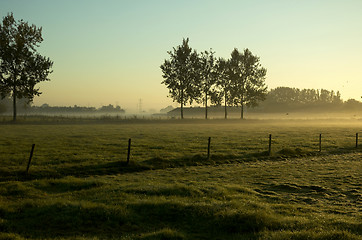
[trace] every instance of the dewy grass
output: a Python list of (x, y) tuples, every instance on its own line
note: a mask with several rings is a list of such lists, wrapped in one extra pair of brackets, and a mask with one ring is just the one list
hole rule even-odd
[[(196, 125), (185, 124), (65, 125), (1, 125), (0, 158), (0, 239), (361, 239), (362, 231), (361, 172), (362, 166), (362, 152), (348, 147), (352, 141), (351, 133), (361, 130), (361, 123), (348, 126), (337, 124), (328, 125), (248, 124), (234, 124), (228, 125), (207, 123)], [(32, 142), (37, 144), (29, 175), (23, 175)], [(132, 153), (130, 166), (124, 165), (128, 138), (132, 138)], [(309, 154), (318, 151), (318, 135), (322, 130), (326, 140), (322, 153)], [(273, 148), (271, 157), (262, 153), (266, 151), (269, 131), (273, 134)], [(212, 132), (212, 155), (210, 160), (206, 159), (207, 138)], [(337, 144), (342, 150), (335, 150)]]
[(126, 161), (128, 139), (132, 138), (131, 155), (131, 161), (140, 162), (158, 158), (167, 161), (177, 162), (189, 159), (196, 161), (206, 158), (208, 137), (211, 137), (211, 159), (225, 161), (236, 159), (250, 159), (250, 155), (258, 157), (265, 154), (268, 150), (268, 135), (272, 133), (272, 145), (271, 152), (272, 156), (298, 156), (319, 152), (319, 134), (322, 133), (322, 153), (326, 153), (340, 149), (352, 149), (355, 145), (355, 133), (361, 131), (360, 124), (356, 123), (347, 126), (340, 124), (320, 124), (312, 125), (308, 122), (292, 125), (286, 121), (280, 124), (262, 121), (262, 122), (223, 124), (218, 123), (202, 124), (117, 124), (39, 125), (1, 125), (0, 158), (4, 166), (12, 166), (25, 169), (32, 144), (36, 144), (30, 171), (36, 167), (45, 168), (49, 171), (56, 171), (57, 165), (70, 166), (95, 165), (101, 163), (120, 161)]

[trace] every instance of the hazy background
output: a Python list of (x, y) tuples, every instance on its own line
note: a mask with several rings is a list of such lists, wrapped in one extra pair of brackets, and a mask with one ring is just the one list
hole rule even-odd
[(269, 88), (281, 86), (318, 89), (339, 90), (344, 100), (352, 98), (360, 101), (362, 93), (362, 0), (302, 0), (275, 0), (225, 1), (205, 0), (193, 1), (189, 0), (177, 1), (163, 0), (114, 1), (108, 0), (64, 0), (60, 1), (38, 0), (0, 0), (0, 14), (2, 18), (9, 12), (13, 12), (16, 19), (22, 19), (43, 29), (44, 42), (40, 46), (39, 51), (54, 61), (54, 73), (50, 75), (51, 81), (39, 84), (43, 95), (34, 99), (35, 106), (45, 104), (63, 106), (73, 105), (98, 107), (110, 104), (119, 105), (128, 111), (138, 111), (139, 99), (142, 99), (142, 109), (148, 111), (152, 109), (158, 110), (168, 105), (179, 106), (168, 97), (168, 89), (162, 84), (162, 75), (159, 67), (168, 56), (167, 51), (182, 43), (182, 38), (190, 37), (190, 46), (200, 52), (212, 48), (218, 57), (228, 58), (234, 47), (241, 49), (247, 48), (260, 57), (262, 65), (268, 69), (266, 82)]

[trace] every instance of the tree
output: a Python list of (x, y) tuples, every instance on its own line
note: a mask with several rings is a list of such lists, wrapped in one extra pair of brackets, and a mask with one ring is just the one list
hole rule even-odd
[(199, 80), (200, 82), (199, 75), (197, 69), (199, 62), (198, 53), (190, 47), (188, 43), (190, 39), (186, 38), (188, 39), (183, 39), (183, 43), (175, 48), (173, 48), (173, 51), (168, 51), (169, 56), (170, 54), (170, 59), (165, 61), (160, 67), (162, 71), (164, 80), (160, 83), (167, 85), (166, 86), (169, 90), (170, 97), (175, 101), (180, 102), (181, 110), (181, 119), (183, 119), (183, 108), (186, 102), (190, 102), (191, 105), (193, 101), (197, 100), (200, 95)]
[(42, 28), (38, 28), (34, 25), (30, 25), (22, 20), (16, 22), (12, 13), (4, 17), (2, 23), (0, 26), (0, 93), (2, 99), (9, 95), (11, 95), (13, 102), (13, 120), (16, 121), (17, 110), (16, 109), (16, 103), (17, 99), (25, 98), (30, 102), (33, 100), (34, 96), (38, 96), (42, 93), (35, 86), (36, 84), (43, 81), (49, 81), (48, 76), (52, 71), (51, 70), (53, 63), (50, 59), (40, 55), (36, 49), (43, 40), (42, 35)]
[(302, 89), (300, 92), (299, 101), (300, 103), (305, 104), (312, 104), (316, 102), (318, 100), (319, 96), (316, 90), (314, 89)]
[(279, 103), (286, 104), (290, 104), (299, 103), (301, 99), (301, 94), (300, 90), (296, 88), (284, 87), (278, 87), (274, 89), (271, 89), (268, 94), (268, 99), (276, 103), (281, 104)]
[(212, 94), (212, 102), (221, 105), (221, 102), (224, 102), (224, 107), (225, 119), (227, 119), (227, 106), (231, 104), (232, 104), (231, 91), (231, 81), (228, 74), (229, 68), (229, 61), (226, 60), (222, 58), (217, 59), (216, 68), (216, 73), (215, 71), (216, 77), (216, 94)]
[(330, 93), (332, 94), (332, 100), (333, 98), (332, 102), (335, 104), (339, 105), (343, 103), (342, 98), (341, 100), (341, 95), (339, 91), (338, 91), (334, 94)]
[(201, 96), (202, 101), (205, 105), (205, 119), (209, 118), (208, 117), (208, 104), (207, 106), (208, 101), (212, 99), (214, 94), (213, 87), (215, 87), (216, 81), (217, 81), (216, 68), (216, 60), (214, 56), (215, 51), (214, 53), (210, 48), (210, 51), (205, 51), (200, 54), (200, 64), (198, 69), (199, 69), (200, 78), (201, 90), (204, 96), (202, 98)]
[(251, 107), (257, 106), (259, 101), (265, 100), (267, 89), (265, 85), (266, 68), (261, 67), (259, 57), (253, 55), (250, 50), (246, 49), (241, 53), (235, 48), (231, 54), (231, 58), (229, 61), (229, 76), (232, 83), (232, 97), (236, 106), (240, 104), (241, 108), (241, 119), (245, 118), (244, 117), (244, 105), (253, 106)]

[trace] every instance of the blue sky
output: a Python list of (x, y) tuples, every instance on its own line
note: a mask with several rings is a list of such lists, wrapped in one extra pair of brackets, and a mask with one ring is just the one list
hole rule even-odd
[(71, 0), (54, 1), (44, 0), (0, 0), (0, 12), (2, 17), (12, 11), (16, 19), (22, 19), (37, 26), (42, 26), (44, 40), (38, 51), (54, 60), (54, 73), (50, 76), (52, 81), (39, 84), (43, 94), (35, 99), (35, 104), (97, 106), (108, 104), (118, 104), (130, 111), (137, 108), (138, 100), (142, 99), (144, 110), (159, 109), (171, 104), (177, 107), (168, 96), (168, 90), (161, 83), (162, 79), (160, 67), (167, 55), (167, 51), (182, 43), (183, 38), (190, 38), (190, 46), (199, 51), (213, 49), (218, 57), (228, 58), (233, 48), (243, 49), (247, 48), (260, 57), (262, 65), (268, 69), (266, 82), (270, 89), (279, 86), (305, 88), (322, 88), (341, 91), (343, 99), (354, 98), (360, 100), (362, 93), (362, 1), (358, 0), (337, 1), (333, 0), (256, 0), (252, 1), (212, 0), (187, 1), (157, 0), (151, 1)]

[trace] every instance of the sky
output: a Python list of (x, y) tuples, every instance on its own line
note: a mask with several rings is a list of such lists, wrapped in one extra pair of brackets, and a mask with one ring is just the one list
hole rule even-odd
[(37, 51), (54, 61), (53, 72), (50, 76), (51, 81), (38, 84), (43, 95), (34, 98), (34, 105), (41, 105), (46, 103), (52, 106), (93, 106), (98, 107), (109, 104), (118, 105), (130, 112), (138, 110), (140, 101), (142, 110), (147, 111), (157, 111), (169, 105), (178, 106), (168, 95), (168, 89), (161, 83), (163, 79), (160, 65), (170, 56), (166, 53), (182, 43), (183, 38), (189, 38), (190, 47), (200, 52), (212, 48), (215, 52), (216, 57), (229, 58), (234, 47), (240, 50), (247, 48), (254, 54), (258, 56), (263, 67), (267, 69), (266, 84), (269, 89), (281, 86), (288, 87), (339, 90), (344, 100), (351, 98), (362, 100), (362, 0), (181, 0), (31, 0), (0, 0), (0, 14), (2, 18), (12, 11), (15, 18), (41, 27), (44, 40)]

